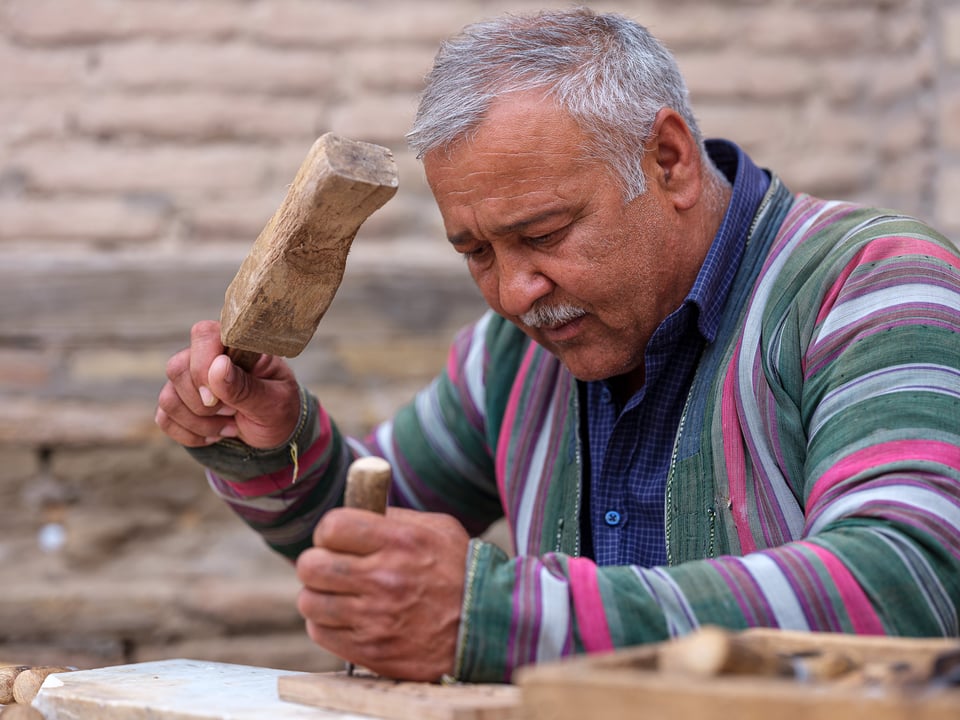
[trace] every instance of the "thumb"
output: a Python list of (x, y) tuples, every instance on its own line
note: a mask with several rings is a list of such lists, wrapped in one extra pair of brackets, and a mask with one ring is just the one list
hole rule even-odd
[(227, 355), (218, 355), (211, 364), (208, 373), (208, 387), (211, 393), (224, 404), (235, 407), (238, 403), (242, 404), (250, 395), (253, 378), (234, 364)]
[(247, 372), (237, 366), (225, 355), (218, 355), (210, 365), (207, 378), (208, 392), (224, 405), (217, 415), (232, 415), (234, 422), (225, 426), (221, 434), (230, 437), (236, 437), (256, 448), (274, 448), (286, 442), (296, 427), (300, 417), (301, 396), (298, 382), (288, 366), (280, 358), (271, 356), (268, 361), (258, 363), (255, 374)]

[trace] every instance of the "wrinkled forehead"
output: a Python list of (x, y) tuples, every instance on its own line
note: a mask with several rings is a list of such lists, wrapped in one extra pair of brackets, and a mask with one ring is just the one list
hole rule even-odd
[(461, 162), (474, 154), (488, 152), (531, 154), (562, 151), (575, 155), (584, 155), (590, 140), (586, 133), (570, 114), (556, 104), (548, 94), (538, 90), (512, 93), (492, 99), (484, 115), (476, 122), (442, 147), (430, 151), (424, 156), (425, 166), (429, 157), (433, 164)]

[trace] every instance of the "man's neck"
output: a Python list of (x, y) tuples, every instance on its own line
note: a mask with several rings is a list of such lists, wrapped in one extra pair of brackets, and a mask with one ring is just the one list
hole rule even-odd
[[(715, 238), (719, 230), (732, 196), (732, 185), (707, 157), (704, 157), (702, 202), (697, 205), (696, 216), (691, 217), (689, 237), (697, 239), (695, 262), (691, 263), (689, 281), (683, 289), (683, 298), (689, 293)], [(624, 407), (631, 397), (643, 387), (645, 380), (645, 367), (642, 362), (638, 367), (626, 373), (608, 379), (607, 383), (615, 401), (620, 408)]]

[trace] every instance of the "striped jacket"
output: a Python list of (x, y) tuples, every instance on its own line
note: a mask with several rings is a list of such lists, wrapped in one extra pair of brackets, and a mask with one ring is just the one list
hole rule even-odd
[(753, 626), (890, 635), (958, 635), (960, 574), (960, 255), (949, 241), (915, 220), (867, 208), (792, 194), (775, 178), (756, 216), (716, 341), (704, 350), (676, 437), (665, 497), (668, 564), (662, 568), (600, 567), (580, 556), (579, 513), (583, 489), (577, 383), (559, 361), (497, 315), (488, 314), (457, 337), (442, 375), (364, 442), (341, 437), (327, 415), (308, 397), (300, 431), (299, 481), (292, 486), (289, 459), (248, 451), (243, 470), (208, 448), (197, 455), (211, 467), (211, 486), (278, 551), (294, 556), (308, 544), (315, 519), (340, 500), (347, 463), (358, 453), (387, 456), (396, 471), (392, 504), (452, 513), (476, 534), (505, 513), (515, 540), (515, 558), (478, 539), (471, 542), (456, 665), (458, 678), (476, 681), (507, 681), (518, 666), (563, 656), (665, 639), (709, 623), (738, 629)]

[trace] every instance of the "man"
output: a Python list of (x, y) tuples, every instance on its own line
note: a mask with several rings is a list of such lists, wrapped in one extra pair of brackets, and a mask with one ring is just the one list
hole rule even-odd
[[(705, 623), (899, 635), (957, 635), (960, 571), (960, 256), (950, 241), (913, 219), (789, 192), (776, 176), (758, 168), (733, 143), (701, 140), (682, 79), (671, 56), (643, 28), (624, 18), (579, 9), (479, 23), (443, 45), (430, 76), (409, 141), (420, 155), (453, 248), (462, 255), (492, 310), (457, 337), (440, 377), (363, 442), (345, 437), (279, 358), (264, 357), (249, 375), (223, 357), (216, 323), (195, 325), (190, 348), (171, 358), (156, 417), (160, 426), (208, 467), (211, 485), (271, 546), (292, 558), (304, 587), (297, 603), (314, 641), (343, 657), (399, 679), (507, 680), (523, 664), (681, 635)], [(385, 518), (338, 506), (349, 461), (360, 454), (381, 454), (394, 468), (393, 506)], [(514, 558), (475, 537), (505, 513), (517, 545)]]

